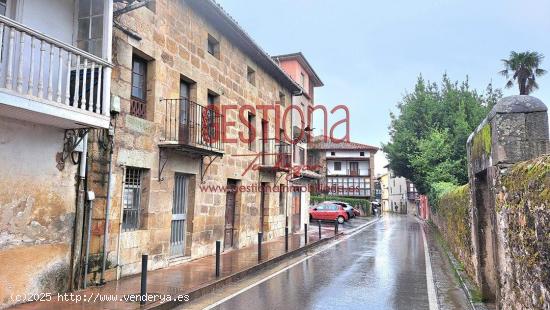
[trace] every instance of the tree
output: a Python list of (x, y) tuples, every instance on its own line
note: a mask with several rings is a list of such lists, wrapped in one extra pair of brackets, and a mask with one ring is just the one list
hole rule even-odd
[(391, 114), (390, 135), (390, 141), (382, 147), (388, 158), (390, 167), (397, 175), (405, 177), (414, 183), (421, 194), (428, 194), (436, 183), (464, 184), (468, 181), (466, 155), (466, 142), (468, 137), (490, 110), (502, 96), (501, 91), (489, 85), (484, 93), (480, 94), (470, 88), (468, 80), (461, 82), (452, 82), (445, 74), (440, 84), (426, 82), (420, 75), (412, 93), (406, 94), (397, 106), (399, 114)]
[[(520, 95), (528, 95), (535, 90), (538, 89), (538, 85), (536, 81), (536, 77), (539, 77), (545, 74), (546, 70), (539, 68), (540, 65), (545, 55), (535, 52), (528, 51), (519, 53), (512, 51), (508, 59), (502, 59), (505, 68), (499, 73), (509, 79), (506, 84), (506, 88), (511, 88), (517, 80)], [(512, 78), (510, 80), (510, 74), (512, 74)]]

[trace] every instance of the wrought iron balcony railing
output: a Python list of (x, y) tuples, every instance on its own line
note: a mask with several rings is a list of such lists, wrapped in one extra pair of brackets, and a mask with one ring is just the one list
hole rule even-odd
[(165, 109), (164, 130), (164, 134), (161, 140), (163, 144), (186, 146), (200, 150), (207, 150), (219, 153), (223, 153), (224, 146), (221, 134), (222, 118), (222, 114), (218, 112), (215, 106), (211, 105), (207, 107), (202, 106), (186, 98), (181, 98), (177, 99), (162, 99)]
[[(103, 59), (72, 46), (52, 38), (4, 16), (0, 15), (0, 92), (20, 99), (4, 99), (2, 103), (15, 105), (14, 101), (19, 103), (17, 107), (44, 114), (49, 114), (62, 119), (66, 118), (85, 126), (100, 127), (109, 127), (109, 98), (110, 90), (107, 89), (109, 76), (105, 74), (105, 70), (109, 70), (112, 65)], [(39, 107), (31, 106), (27, 102), (40, 103)]]
[(328, 175), (335, 176), (356, 176), (369, 177), (370, 173), (368, 169), (347, 169), (345, 170), (333, 170), (328, 173)]
[(419, 198), (419, 194), (416, 192), (408, 192), (407, 195), (408, 200), (417, 200)]
[(260, 158), (260, 163), (262, 167), (277, 170), (286, 170), (290, 169), (292, 165), (291, 161), (291, 157), (292, 145), (286, 142), (272, 138), (268, 138), (266, 139), (260, 139), (261, 143)]

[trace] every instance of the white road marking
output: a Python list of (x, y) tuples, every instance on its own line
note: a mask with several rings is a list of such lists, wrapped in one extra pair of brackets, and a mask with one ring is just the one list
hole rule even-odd
[(345, 235), (340, 239), (336, 242), (328, 246), (320, 251), (306, 257), (288, 266), (265, 278), (242, 289), (214, 303), (204, 308), (203, 310), (207, 310), (212, 309), (225, 302), (243, 293), (252, 288), (265, 282), (286, 271), (321, 253), (348, 239), (353, 236), (359, 233), (368, 227), (375, 223), (379, 221), (379, 219), (376, 219), (349, 235)]
[(427, 286), (429, 305), (429, 310), (437, 310), (439, 309), (437, 301), (436, 294), (431, 265), (431, 262), (427, 240), (424, 229), (421, 225), (422, 234), (423, 238), (425, 256), (426, 274)]

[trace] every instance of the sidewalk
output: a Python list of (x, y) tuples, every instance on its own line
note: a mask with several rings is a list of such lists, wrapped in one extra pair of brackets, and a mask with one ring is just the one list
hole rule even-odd
[[(334, 237), (334, 223), (322, 223), (322, 240), (319, 240), (317, 223), (312, 223), (308, 230), (308, 245), (304, 247), (304, 234), (289, 234), (289, 251), (285, 254), (285, 248), (284, 236), (262, 244), (262, 260), (258, 262), (257, 251), (257, 245), (229, 251), (222, 254), (220, 259), (221, 263), (220, 278), (215, 278), (215, 256), (209, 256), (178, 265), (147, 272), (147, 294), (156, 294), (157, 302), (148, 302), (143, 308), (149, 309), (162, 304), (159, 298), (180, 298), (180, 303), (196, 298), (201, 294), (211, 291), (214, 287), (223, 285), (227, 282), (235, 281), (248, 273), (285, 258), (290, 255), (300, 253), (307, 249), (330, 240)], [(128, 301), (129, 295), (140, 295), (140, 274), (132, 276), (125, 277), (117, 281), (112, 281), (100, 287), (93, 287), (71, 293), (66, 294), (69, 301), (58, 300), (57, 294), (53, 294), (50, 301), (35, 302), (17, 305), (12, 309), (140, 309), (139, 301)], [(371, 218), (356, 218), (351, 221), (339, 226), (339, 233), (349, 233), (375, 220)], [(81, 301), (76, 301), (77, 297)]]

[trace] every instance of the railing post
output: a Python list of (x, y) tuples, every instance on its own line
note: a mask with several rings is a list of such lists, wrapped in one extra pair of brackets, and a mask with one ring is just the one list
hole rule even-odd
[(262, 257), (262, 244), (263, 232), (258, 232), (258, 261), (261, 261)]
[(142, 257), (142, 262), (141, 279), (140, 300), (140, 304), (143, 305), (146, 303), (147, 295), (147, 272), (148, 254), (143, 254)]
[(318, 228), (319, 236), (319, 240), (321, 240), (321, 222), (322, 221), (318, 220)]
[(286, 226), (285, 229), (285, 252), (288, 252), (288, 226)]
[(338, 233), (338, 222), (336, 219), (335, 224), (334, 230), (336, 236)]
[(216, 258), (215, 273), (216, 277), (219, 277), (220, 275), (220, 262), (221, 242), (222, 241), (218, 240), (216, 242)]
[(305, 245), (307, 245), (308, 241), (308, 225), (306, 224), (304, 224), (304, 228), (305, 232), (304, 236), (305, 240), (304, 238), (305, 242)]

